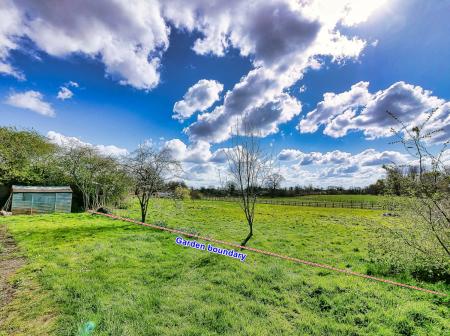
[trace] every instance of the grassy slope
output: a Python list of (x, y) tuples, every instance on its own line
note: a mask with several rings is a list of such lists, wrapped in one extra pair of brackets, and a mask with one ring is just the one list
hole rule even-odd
[[(249, 252), (246, 262), (178, 246), (174, 242), (174, 235), (86, 214), (0, 218), (0, 226), (6, 223), (29, 258), (29, 263), (13, 280), (18, 290), (17, 298), (2, 313), (8, 317), (0, 329), (14, 334), (41, 335), (47, 331), (56, 335), (75, 335), (82, 324), (93, 320), (97, 325), (95, 335), (299, 335), (443, 335), (450, 329), (448, 300), (296, 264)], [(366, 251), (368, 235), (367, 224), (381, 219), (378, 211), (285, 207), (260, 205), (258, 209), (258, 221), (251, 245), (311, 260), (364, 271), (368, 266)], [(219, 202), (189, 202), (177, 207), (170, 201), (160, 201), (152, 210), (151, 217), (161, 219), (170, 227), (185, 228), (226, 240), (237, 242), (245, 235), (245, 229), (239, 209), (235, 204)], [(428, 285), (430, 289), (449, 290), (442, 285)], [(36, 325), (36, 319), (47, 323)]]

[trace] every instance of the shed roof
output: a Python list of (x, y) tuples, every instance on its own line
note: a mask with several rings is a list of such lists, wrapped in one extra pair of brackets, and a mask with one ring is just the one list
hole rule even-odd
[(12, 188), (12, 192), (26, 192), (31, 193), (38, 192), (42, 193), (43, 192), (55, 193), (62, 192), (66, 193), (68, 192), (72, 193), (72, 189), (68, 186), (23, 186), (13, 185)]

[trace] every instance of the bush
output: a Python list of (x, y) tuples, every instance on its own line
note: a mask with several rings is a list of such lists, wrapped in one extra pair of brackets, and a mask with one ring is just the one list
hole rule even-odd
[[(424, 172), (420, 180), (405, 176), (399, 175), (400, 189), (409, 197), (403, 197), (392, 217), (386, 218), (387, 224), (375, 226), (376, 238), (369, 246), (369, 255), (373, 264), (370, 271), (375, 273), (388, 274), (408, 274), (420, 280), (435, 281), (443, 280), (450, 283), (450, 260), (449, 256), (450, 238), (450, 198), (447, 188), (448, 175), (445, 171), (436, 173), (430, 183), (429, 174)], [(392, 196), (392, 204), (396, 196)]]
[(190, 190), (187, 188), (180, 186), (175, 187), (174, 196), (176, 199), (187, 200), (191, 199)]
[(407, 165), (384, 165), (387, 175), (385, 182), (385, 192), (391, 195), (403, 196), (398, 213), (400, 217), (392, 220), (386, 225), (377, 227), (378, 238), (370, 245), (370, 256), (376, 267), (370, 271), (377, 270), (389, 273), (397, 273), (406, 272), (417, 278), (429, 280), (444, 280), (450, 283), (450, 168), (444, 158), (448, 152), (449, 139), (442, 146), (440, 150), (431, 150), (430, 145), (430, 139), (443, 132), (443, 129), (433, 129), (434, 125), (427, 125), (432, 121), (438, 108), (431, 110), (427, 118), (420, 124), (407, 125), (392, 113), (388, 112), (391, 117), (399, 123), (400, 129), (392, 129), (393, 134), (398, 140), (393, 143), (401, 143), (413, 159)]

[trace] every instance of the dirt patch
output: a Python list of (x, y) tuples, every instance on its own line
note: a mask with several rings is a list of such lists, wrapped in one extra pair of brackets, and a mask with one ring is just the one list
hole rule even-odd
[(0, 225), (0, 307), (5, 307), (13, 299), (15, 291), (14, 287), (10, 284), (8, 280), (21, 266), (25, 264), (25, 259), (19, 256), (18, 252), (18, 248), (12, 236), (7, 231), (6, 225)]

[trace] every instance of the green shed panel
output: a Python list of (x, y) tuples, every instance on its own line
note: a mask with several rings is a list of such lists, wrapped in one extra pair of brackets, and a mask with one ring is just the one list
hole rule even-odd
[(11, 210), (13, 214), (38, 214), (58, 212), (67, 213), (71, 213), (72, 195), (71, 189), (64, 189), (60, 187), (27, 187), (13, 186)]

